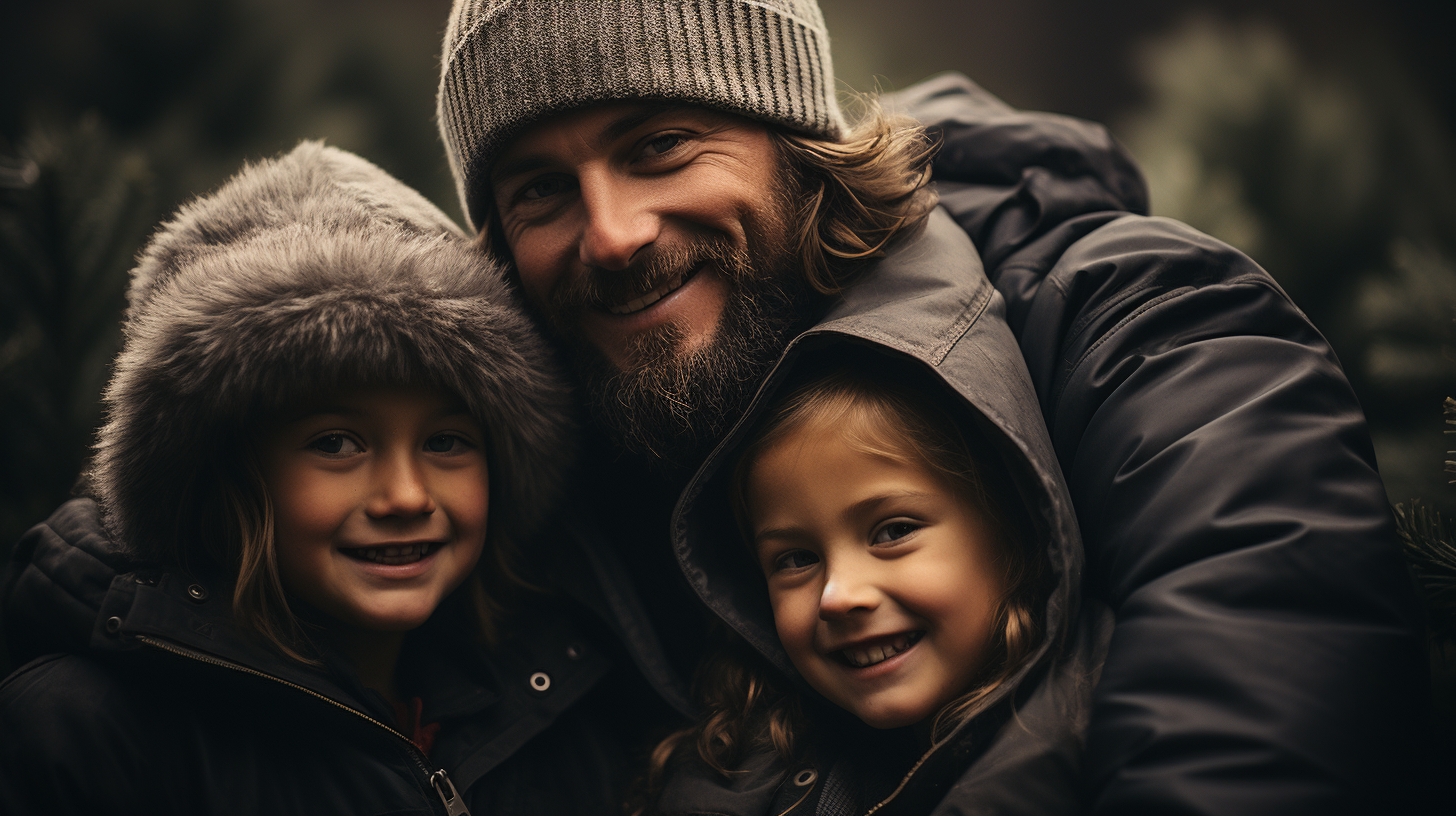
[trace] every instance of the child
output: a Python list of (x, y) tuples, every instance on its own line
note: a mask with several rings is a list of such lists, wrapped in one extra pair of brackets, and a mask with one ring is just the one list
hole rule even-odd
[[(563, 712), (602, 676), (602, 661), (555, 606), (529, 603), (517, 574), (523, 549), (552, 503), (568, 455), (567, 393), (502, 276), (435, 207), (370, 163), (336, 149), (308, 142), (281, 158), (247, 168), (217, 192), (187, 206), (152, 239), (133, 275), (123, 345), (106, 396), (107, 415), (88, 482), (119, 551), (96, 543), (45, 552), (85, 570), (94, 558), (115, 567), (89, 644), (59, 641), (0, 686), (0, 813), (482, 813), (513, 805), (532, 812), (609, 811), (611, 796), (549, 784), (557, 769), (600, 761), (592, 739)], [(29, 596), (46, 597), (31, 570), (18, 579)], [(36, 609), (36, 631), (45, 634), (53, 616)], [(55, 608), (72, 615), (77, 601), (59, 598)]]
[[(718, 487), (727, 490), (749, 548), (730, 569), (722, 544), (705, 535), (679, 552), (708, 604), (748, 642), (727, 647), (703, 673), (707, 713), (696, 728), (665, 741), (653, 760), (666, 779), (655, 807), (661, 813), (930, 813), (940, 804), (983, 812), (1041, 814), (1077, 811), (1077, 760), (1090, 687), (1101, 658), (1105, 625), (1079, 625), (1075, 615), (1080, 547), (1071, 510), (1037, 412), (998, 423), (955, 410), (960, 401), (904, 364), (840, 347), (808, 367), (820, 369), (771, 409)], [(707, 503), (685, 509), (686, 530), (702, 533), (715, 527)]]

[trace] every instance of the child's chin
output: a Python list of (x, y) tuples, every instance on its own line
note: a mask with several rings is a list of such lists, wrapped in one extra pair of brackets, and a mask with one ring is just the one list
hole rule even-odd
[(401, 633), (413, 630), (421, 626), (429, 619), (435, 608), (433, 604), (427, 608), (421, 607), (400, 609), (380, 610), (364, 616), (357, 622), (360, 628), (383, 633)]
[(851, 709), (851, 713), (867, 725), (875, 729), (888, 730), (914, 726), (924, 721), (935, 713), (936, 707), (929, 705), (912, 705), (892, 706)]

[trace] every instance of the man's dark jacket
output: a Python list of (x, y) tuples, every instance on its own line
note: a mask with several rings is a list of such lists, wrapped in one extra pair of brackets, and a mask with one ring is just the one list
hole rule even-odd
[(1093, 707), (1086, 758), (1091, 809), (1100, 814), (1312, 814), (1386, 812), (1402, 798), (1403, 773), (1426, 699), (1425, 667), (1415, 594), (1397, 549), (1393, 523), (1360, 407), (1327, 343), (1264, 270), (1236, 250), (1172, 220), (1146, 217), (1146, 191), (1135, 168), (1101, 128), (1077, 120), (1013, 111), (960, 76), (946, 76), (911, 90), (901, 101), (944, 140), (933, 171), (943, 204), (980, 248), (988, 275), (1005, 300), (1073, 499), (1087, 550), (1088, 592), (1110, 603), (1118, 620)]
[[(1418, 603), (1401, 556), (1362, 411), (1329, 345), (1268, 274), (1241, 252), (1173, 220), (1147, 217), (1147, 188), (1131, 160), (1102, 127), (1081, 120), (1013, 110), (961, 76), (947, 74), (885, 100), (925, 122), (942, 143), (933, 168), (941, 204), (976, 244), (1023, 355), (1080, 523), (1086, 550), (1085, 592), (1110, 606), (1117, 621), (1092, 707), (1084, 765), (1084, 805), (1098, 814), (1313, 814), (1403, 812), (1413, 751), (1428, 696)], [(929, 350), (945, 316), (923, 313), (958, 300), (907, 294), (872, 273), (846, 295), (880, 318), (883, 334)], [(653, 639), (638, 630), (638, 665), (674, 700), (685, 696)], [(668, 543), (657, 530), (642, 527), (594, 551), (643, 549), (668, 559)], [(906, 240), (882, 264), (902, 264), (924, 248)], [(609, 581), (623, 609), (632, 605), (620, 589), (634, 574), (624, 570)], [(636, 581), (643, 595), (666, 592), (656, 577)], [(959, 802), (950, 811), (977, 812), (977, 802)]]

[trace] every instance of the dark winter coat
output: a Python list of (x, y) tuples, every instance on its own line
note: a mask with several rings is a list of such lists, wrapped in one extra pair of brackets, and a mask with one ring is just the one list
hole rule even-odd
[[(20, 546), (33, 564), (21, 577), (7, 612), (7, 629), (27, 628), (25, 643), (40, 643), (51, 653), (29, 662), (0, 685), (0, 812), (12, 816), (74, 814), (446, 814), (450, 785), (474, 814), (539, 813), (614, 814), (626, 772), (608, 707), (589, 702), (607, 667), (606, 650), (555, 601), (535, 604), (513, 625), (509, 639), (489, 652), (477, 645), (457, 603), (442, 610), (407, 642), (400, 673), (402, 684), (424, 700), (423, 720), (443, 726), (428, 757), (402, 734), (391, 707), (337, 660), (314, 669), (283, 658), (236, 632), (225, 593), (212, 581), (172, 569), (132, 568), (100, 530), (94, 502), (76, 499), (29, 533)], [(109, 574), (109, 584), (86, 584)]]
[(755, 756), (726, 779), (692, 758), (693, 748), (682, 749), (658, 806), (665, 814), (898, 813), (949, 813), (959, 804), (972, 803), (983, 812), (1032, 816), (1079, 812), (1081, 756), (1091, 692), (1105, 653), (1112, 620), (1100, 605), (1080, 612), (1083, 551), (1073, 510), (1020, 352), (1005, 322), (1004, 301), (987, 280), (971, 241), (944, 212), (937, 211), (899, 253), (875, 267), (815, 328), (793, 340), (744, 417), (685, 490), (674, 525), (674, 545), (685, 574), (703, 601), (806, 696), (817, 697), (802, 683), (778, 641), (763, 576), (743, 544), (727, 498), (734, 461), (778, 389), (806, 361), (827, 358), (849, 366), (887, 356), (907, 379), (944, 383), (947, 401), (968, 433), (987, 439), (1003, 460), (989, 472), (1008, 474), (1037, 527), (1027, 544), (1045, 548), (1051, 577), (1042, 615), (1045, 639), (1020, 670), (989, 695), (950, 733), (922, 754), (910, 734), (877, 731), (819, 699), (808, 708), (814, 757), (794, 767)]
[[(211, 480), (261, 417), (336, 386), (376, 382), (432, 385), (458, 395), (484, 431), (492, 497), (487, 550), (544, 543), (540, 529), (570, 458), (567, 391), (500, 272), (433, 205), (361, 158), (306, 142), (280, 159), (249, 167), (216, 192), (187, 206), (152, 239), (133, 274), (124, 345), (106, 394), (107, 414), (89, 481), (98, 501), (74, 500), (29, 533), (15, 553), (21, 567), (6, 597), (5, 624), (13, 656), (31, 660), (0, 687), (0, 813), (415, 813), (614, 812), (623, 763), (596, 706), (562, 714), (590, 692), (606, 672), (606, 652), (559, 598), (526, 599), (509, 617), (501, 644), (485, 647), (466, 593), (457, 591), (406, 643), (399, 670), (401, 688), (423, 700), (423, 720), (441, 726), (429, 755), (402, 732), (393, 709), (322, 645), (317, 666), (287, 658), (234, 623), (230, 583), (237, 566), (213, 563), (196, 541), (173, 557), (172, 536), (186, 542), (195, 514), (208, 512)], [(556, 784), (565, 768), (579, 784)], [(479, 569), (498, 570), (489, 553)]]
[(1306, 814), (1401, 812), (1428, 697), (1418, 605), (1403, 562), (1362, 411), (1329, 345), (1264, 270), (1237, 250), (1172, 220), (1146, 217), (1147, 197), (1138, 173), (1103, 129), (1073, 119), (1014, 111), (960, 76), (946, 76), (907, 92), (901, 101), (944, 140), (933, 170), (943, 205), (977, 244), (1023, 352), (1073, 500), (1087, 551), (1087, 592), (1108, 602), (1117, 616), (1111, 647), (1094, 699), (1087, 751), (1089, 805), (1095, 813)]

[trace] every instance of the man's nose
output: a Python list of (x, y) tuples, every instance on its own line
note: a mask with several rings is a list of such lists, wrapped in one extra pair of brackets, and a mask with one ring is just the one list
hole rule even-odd
[(874, 611), (879, 605), (882, 596), (870, 573), (854, 564), (831, 566), (827, 573), (827, 579), (822, 589), (819, 607), (819, 618), (826, 620), (842, 617), (858, 612)]
[(650, 202), (624, 180), (606, 175), (585, 178), (580, 179), (582, 198), (586, 213), (586, 224), (580, 241), (579, 258), (584, 265), (615, 271), (627, 268), (639, 252), (656, 241), (660, 231), (661, 220)]
[(381, 458), (375, 469), (371, 495), (366, 505), (367, 514), (375, 518), (401, 517), (406, 518), (432, 513), (436, 506), (419, 464), (412, 455), (404, 454), (394, 454)]

